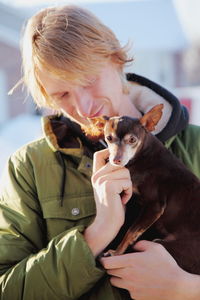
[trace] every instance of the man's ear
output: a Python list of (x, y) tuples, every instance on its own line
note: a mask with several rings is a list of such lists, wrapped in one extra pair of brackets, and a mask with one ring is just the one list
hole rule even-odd
[(162, 114), (162, 110), (164, 106), (163, 104), (159, 104), (155, 106), (148, 112), (142, 117), (139, 120), (142, 126), (144, 127), (150, 132), (155, 130), (155, 127), (161, 118)]

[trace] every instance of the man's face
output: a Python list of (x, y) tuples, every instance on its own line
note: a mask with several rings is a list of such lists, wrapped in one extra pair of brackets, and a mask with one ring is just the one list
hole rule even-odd
[(39, 80), (46, 92), (57, 104), (63, 113), (80, 124), (86, 125), (89, 123), (87, 118), (91, 118), (105, 115), (111, 117), (120, 115), (120, 109), (123, 105), (123, 99), (124, 95), (122, 91), (122, 84), (117, 67), (110, 62), (103, 67), (97, 76), (93, 77), (88, 76), (87, 80), (90, 82), (85, 86), (77, 85), (73, 85), (69, 82), (63, 79), (57, 77), (43, 69), (38, 72)]

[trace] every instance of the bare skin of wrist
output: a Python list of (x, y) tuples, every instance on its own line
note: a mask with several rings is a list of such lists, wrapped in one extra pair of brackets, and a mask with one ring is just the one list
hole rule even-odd
[(86, 229), (84, 233), (84, 237), (93, 254), (95, 258), (104, 250), (109, 243), (110, 242), (110, 238), (106, 233), (108, 227), (103, 224), (99, 224), (93, 223), (87, 228)]

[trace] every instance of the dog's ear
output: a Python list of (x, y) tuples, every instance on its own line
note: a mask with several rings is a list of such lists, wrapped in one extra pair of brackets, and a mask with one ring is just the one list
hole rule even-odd
[(162, 110), (164, 105), (163, 104), (159, 104), (155, 106), (148, 112), (139, 120), (142, 126), (144, 127), (150, 132), (155, 130), (155, 127), (161, 118), (162, 114)]

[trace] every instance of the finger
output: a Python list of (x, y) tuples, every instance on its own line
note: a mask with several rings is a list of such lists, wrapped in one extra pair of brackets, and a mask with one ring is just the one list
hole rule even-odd
[(112, 276), (110, 279), (111, 284), (116, 287), (124, 289), (127, 289), (127, 285), (126, 281), (125, 281), (119, 277)]
[(142, 241), (137, 242), (134, 246), (133, 248), (138, 251), (144, 252), (145, 251), (152, 249), (152, 247), (156, 246), (157, 244), (154, 242), (149, 241), (145, 240), (140, 240)]
[[(114, 180), (126, 180), (130, 182), (131, 183), (130, 175), (128, 170), (125, 168), (117, 169), (113, 169), (115, 170), (108, 168), (110, 167), (105, 166), (98, 171), (92, 176), (92, 181), (94, 185), (97, 181), (99, 183), (97, 184), (102, 184), (104, 182)], [(109, 171), (108, 173), (108, 169), (110, 169)]]
[(128, 181), (127, 180), (123, 186), (123, 189), (121, 197), (122, 201), (122, 204), (125, 205), (126, 205), (129, 200), (130, 200), (133, 193), (133, 189), (132, 182)]
[(123, 255), (107, 257), (102, 257), (100, 260), (103, 266), (106, 270), (122, 268), (127, 267), (130, 265), (130, 254), (125, 254)]
[(109, 152), (107, 148), (106, 149), (99, 151), (98, 151), (94, 153), (93, 164), (93, 173), (95, 173), (102, 167), (106, 164), (106, 160), (107, 160), (109, 156)]
[(130, 173), (128, 169), (124, 167), (115, 166), (111, 165), (108, 161), (108, 163), (102, 167), (95, 173), (93, 173), (92, 178), (92, 183), (94, 184), (97, 179), (102, 176), (106, 175), (111, 176), (113, 173), (113, 176), (116, 176), (116, 180), (118, 175), (118, 178), (126, 178), (127, 180), (131, 180), (130, 177)]
[(122, 278), (125, 276), (126, 276), (126, 272), (127, 268), (118, 268), (114, 269), (110, 269), (106, 270), (107, 274), (109, 274), (109, 275), (117, 277)]
[[(129, 201), (132, 195), (132, 185), (130, 181), (126, 179), (120, 179), (110, 180), (110, 177), (109, 180), (101, 181), (102, 178), (100, 178), (98, 182), (98, 179), (96, 183), (98, 185), (102, 184), (103, 190), (105, 194), (104, 196), (117, 195), (119, 195), (122, 203), (124, 205)], [(97, 188), (98, 190), (98, 187)]]

